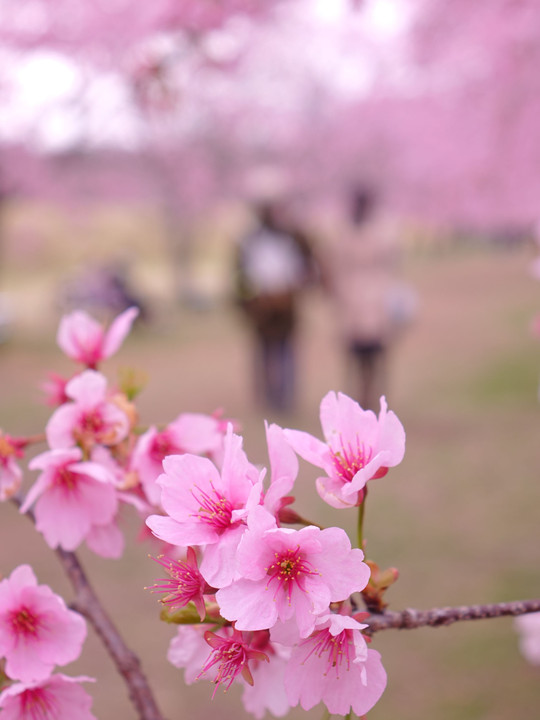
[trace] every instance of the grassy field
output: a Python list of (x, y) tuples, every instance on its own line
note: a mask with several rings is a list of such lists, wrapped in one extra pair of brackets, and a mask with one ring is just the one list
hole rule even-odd
[[(398, 566), (401, 577), (388, 596), (392, 609), (489, 602), (540, 596), (540, 406), (536, 395), (540, 370), (540, 343), (529, 335), (529, 322), (540, 307), (540, 286), (526, 274), (532, 251), (463, 249), (441, 255), (415, 255), (407, 261), (406, 274), (419, 293), (419, 311), (415, 322), (394, 349), (388, 399), (407, 430), (407, 451), (403, 464), (372, 485), (366, 515), (367, 554), (380, 564)], [(372, 646), (381, 651), (389, 676), (388, 688), (369, 720), (529, 720), (540, 715), (540, 668), (529, 667), (520, 655), (511, 619), (497, 619), (437, 629), (386, 632), (376, 636)], [(121, 365), (146, 369), (150, 380), (140, 402), (141, 422), (167, 422), (183, 411), (211, 411), (219, 407), (242, 423), (247, 453), (254, 462), (265, 462), (263, 415), (253, 405), (250, 392), (251, 350), (246, 330), (231, 307), (217, 306), (203, 312), (174, 309), (157, 316), (155, 325), (140, 328), (103, 370), (113, 378)], [(181, 674), (164, 659), (171, 629), (159, 623), (156, 600), (142, 589), (156, 578), (156, 567), (147, 557), (149, 548), (137, 540), (138, 521), (127, 513), (125, 523), (128, 547), (122, 562), (105, 561), (82, 550), (80, 554), (96, 587), (102, 588), (104, 603), (135, 651), (139, 653), (168, 720), (206, 718), (211, 711), (214, 720), (245, 717), (236, 688), (210, 703), (211, 687), (203, 682), (186, 689)], [(52, 332), (15, 333), (10, 343), (0, 347), (0, 426), (13, 433), (38, 432), (48, 416), (37, 388), (47, 370), (70, 373), (73, 367), (56, 349)], [(345, 390), (344, 361), (335, 322), (325, 299), (316, 290), (306, 299), (298, 344), (300, 367), (298, 407), (293, 414), (268, 419), (319, 434), (318, 404), (327, 390)], [(1, 508), (0, 572), (7, 574), (20, 562), (31, 562), (42, 582), (48, 582), (69, 600), (70, 590), (55, 559), (10, 505)], [(68, 670), (99, 678), (92, 691), (99, 720), (136, 720), (123, 687), (92, 632), (81, 660)], [(356, 519), (327, 507), (313, 492), (314, 472), (303, 463), (296, 494), (315, 522), (343, 525), (352, 535)], [(294, 710), (290, 717), (299, 718), (306, 714)], [(321, 707), (308, 714), (320, 718)]]

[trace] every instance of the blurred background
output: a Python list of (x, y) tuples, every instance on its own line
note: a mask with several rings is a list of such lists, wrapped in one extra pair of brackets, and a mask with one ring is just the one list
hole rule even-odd
[[(539, 596), (540, 340), (534, 320), (540, 309), (538, 222), (540, 215), (540, 5), (534, 0), (158, 0), (146, 5), (130, 0), (0, 0), (0, 427), (11, 434), (39, 433), (49, 416), (40, 387), (48, 371), (69, 375), (75, 369), (54, 343), (61, 314), (80, 307), (106, 321), (133, 303), (141, 308), (141, 318), (120, 352), (103, 367), (111, 381), (126, 366), (149, 374), (139, 405), (142, 423), (168, 423), (181, 412), (222, 412), (239, 420), (250, 460), (265, 463), (264, 419), (320, 435), (319, 402), (328, 390), (349, 392), (367, 406), (383, 391), (408, 432), (405, 462), (375, 484), (369, 498), (366, 531), (369, 557), (400, 569), (400, 580), (389, 592), (390, 609), (502, 601)], [(381, 633), (374, 638), (389, 674), (388, 688), (369, 718), (529, 720), (540, 705), (540, 671), (521, 658), (511, 619), (502, 619), (437, 629)], [(156, 600), (142, 589), (156, 579), (146, 546), (138, 541), (138, 518), (125, 517), (129, 549), (121, 562), (80, 553), (110, 612), (143, 662), (167, 718), (208, 717), (211, 687), (203, 682), (189, 688), (164, 656), (173, 631), (159, 622)], [(70, 590), (40, 537), (29, 533), (12, 506), (1, 507), (0, 574), (25, 561), (69, 601)], [(93, 635), (74, 670), (100, 679), (91, 690), (99, 720), (136, 720), (123, 688)], [(355, 519), (328, 507), (313, 493), (315, 472), (302, 463), (297, 496), (315, 522), (344, 525), (354, 539)], [(210, 705), (214, 718), (246, 717), (236, 688)]]

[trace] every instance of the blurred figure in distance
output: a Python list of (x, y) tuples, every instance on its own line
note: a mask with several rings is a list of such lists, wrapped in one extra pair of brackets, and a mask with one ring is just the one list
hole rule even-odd
[(252, 331), (255, 348), (255, 390), (257, 402), (265, 407), (280, 411), (288, 411), (293, 408), (295, 399), (296, 371), (295, 336), (298, 302), (301, 292), (312, 278), (314, 271), (314, 259), (306, 236), (286, 220), (280, 202), (274, 199), (261, 199), (254, 204), (255, 225), (239, 243), (236, 261), (236, 290), (238, 303), (244, 312)]
[(323, 280), (333, 300), (337, 324), (342, 335), (349, 361), (351, 376), (351, 392), (363, 408), (378, 411), (380, 396), (388, 392), (387, 365), (389, 348), (399, 333), (413, 317), (416, 309), (416, 297), (412, 289), (399, 281), (400, 253), (395, 232), (381, 222), (378, 216), (378, 197), (371, 187), (356, 187), (348, 199), (348, 215), (344, 227), (340, 227), (323, 264)]

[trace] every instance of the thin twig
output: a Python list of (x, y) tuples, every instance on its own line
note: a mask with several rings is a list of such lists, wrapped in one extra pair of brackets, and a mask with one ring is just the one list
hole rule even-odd
[[(98, 635), (115, 665), (119, 673), (123, 677), (128, 689), (129, 696), (141, 720), (164, 720), (155, 700), (147, 679), (141, 668), (140, 661), (136, 654), (129, 649), (112, 621), (109, 617), (92, 587), (80, 562), (75, 553), (58, 548), (55, 552), (75, 592), (75, 601), (70, 605), (89, 621)], [(21, 501), (15, 497), (11, 499), (20, 509)], [(29, 511), (25, 514), (35, 523), (33, 512)]]
[(436, 608), (425, 610), (407, 609), (400, 612), (387, 611), (380, 614), (372, 614), (366, 619), (361, 621), (369, 625), (364, 632), (370, 635), (381, 630), (396, 629), (410, 629), (428, 626), (435, 627), (449, 625), (460, 621), (484, 619), (508, 616), (516, 616), (534, 612), (540, 612), (540, 599), (527, 600), (478, 605)]

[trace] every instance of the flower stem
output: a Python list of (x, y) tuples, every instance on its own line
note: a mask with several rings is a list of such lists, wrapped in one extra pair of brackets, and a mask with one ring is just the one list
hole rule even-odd
[(365, 505), (367, 497), (367, 487), (365, 487), (362, 502), (358, 507), (357, 534), (358, 547), (363, 550), (364, 542), (363, 532), (364, 530), (364, 519)]

